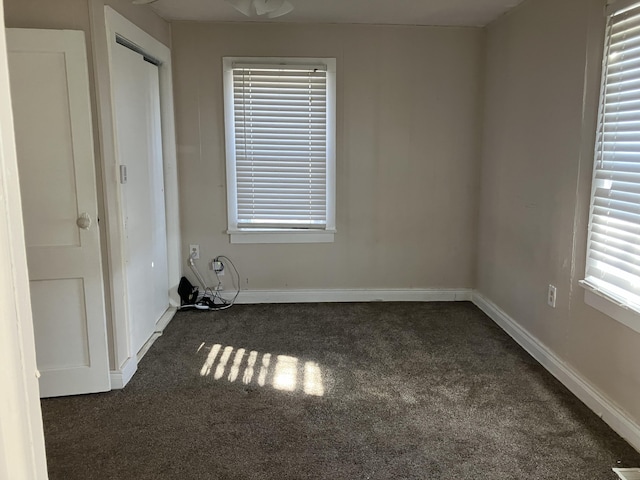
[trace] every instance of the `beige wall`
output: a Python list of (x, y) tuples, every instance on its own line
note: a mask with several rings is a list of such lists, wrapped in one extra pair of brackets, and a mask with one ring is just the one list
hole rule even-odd
[[(201, 244), (200, 270), (211, 277), (205, 262), (222, 253), (232, 258), (241, 272), (243, 289), (295, 289), (472, 287), (474, 278), (478, 147), (477, 122), (480, 108), (481, 70), (484, 36), (482, 29), (460, 28), (210, 24), (173, 22), (174, 81), (180, 182), (182, 240), (186, 258), (189, 244)], [(338, 70), (337, 143), (337, 234), (334, 244), (294, 245), (231, 245), (227, 234), (222, 77), (222, 56), (275, 56), (336, 57)]]
[(90, 33), (89, 4), (95, 2), (99, 4), (110, 6), (151, 35), (166, 45), (170, 45), (170, 24), (151, 11), (148, 6), (135, 6), (129, 0), (4, 0), (5, 23), (8, 28), (72, 29), (83, 30), (87, 33), (87, 42), (90, 47)]
[[(171, 38), (170, 24), (158, 16), (147, 6), (134, 6), (127, 0), (4, 0), (5, 25), (9, 28), (71, 29), (84, 31), (87, 49), (93, 126), (94, 147), (96, 167), (99, 217), (105, 220), (99, 128), (96, 95), (96, 87), (92, 46), (92, 35), (90, 6), (93, 5), (98, 8), (108, 5), (164, 44), (170, 46)], [(115, 369), (113, 345), (113, 335), (107, 261), (105, 221), (101, 230), (102, 255), (107, 317), (107, 325), (110, 354), (111, 369)]]
[[(488, 27), (487, 64), (479, 226), (477, 288), (527, 330), (638, 422), (640, 418), (640, 374), (640, 335), (583, 304), (584, 292), (577, 284), (584, 272), (586, 234), (599, 80), (604, 28), (603, 0), (529, 0), (513, 12)], [(552, 309), (545, 304), (548, 283), (558, 287), (557, 309)]]

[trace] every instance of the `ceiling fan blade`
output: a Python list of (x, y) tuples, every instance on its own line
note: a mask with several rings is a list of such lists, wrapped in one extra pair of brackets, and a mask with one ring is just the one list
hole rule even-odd
[(274, 12), (278, 10), (282, 7), (286, 0), (254, 0), (253, 3), (255, 7), (257, 15), (263, 15), (268, 14)]
[(252, 0), (227, 0), (227, 2), (237, 10), (246, 16), (251, 16), (252, 12)]
[(287, 14), (291, 12), (294, 8), (293, 4), (292, 4), (287, 0), (283, 0), (281, 7), (276, 10), (272, 11), (266, 15), (269, 18), (276, 18)]

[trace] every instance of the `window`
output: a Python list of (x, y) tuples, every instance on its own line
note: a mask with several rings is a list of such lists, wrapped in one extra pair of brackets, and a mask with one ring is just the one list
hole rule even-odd
[(608, 14), (599, 117), (596, 142), (585, 279), (581, 282), (587, 289), (586, 302), (640, 332), (640, 2), (621, 1), (615, 4)]
[(335, 59), (223, 58), (227, 164), (228, 230), (232, 243), (290, 243), (333, 242), (335, 230)]

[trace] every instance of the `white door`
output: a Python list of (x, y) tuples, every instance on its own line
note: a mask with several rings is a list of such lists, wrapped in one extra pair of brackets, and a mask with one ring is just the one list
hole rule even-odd
[(118, 161), (127, 171), (122, 170), (121, 181), (121, 192), (125, 238), (127, 301), (132, 351), (137, 353), (155, 332), (157, 322), (169, 307), (169, 291), (163, 170), (159, 78), (158, 67), (148, 61), (140, 54), (120, 44), (114, 44), (112, 66), (114, 84), (116, 133)]
[(83, 32), (72, 31), (7, 29), (10, 77), (31, 295), (38, 367), (41, 373), (40, 392), (42, 397), (78, 394), (110, 390), (110, 385), (97, 210), (96, 185), (86, 50)]

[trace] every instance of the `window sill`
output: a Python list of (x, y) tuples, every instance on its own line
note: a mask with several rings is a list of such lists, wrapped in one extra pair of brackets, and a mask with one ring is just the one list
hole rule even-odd
[(291, 244), (314, 243), (334, 243), (335, 230), (288, 230), (278, 229), (276, 230), (262, 229), (260, 230), (231, 230), (227, 231), (230, 237), (230, 243), (235, 244)]
[(609, 295), (586, 281), (583, 280), (578, 283), (585, 289), (585, 295), (584, 300), (586, 304), (623, 324), (636, 332), (640, 333), (640, 311), (636, 310), (633, 306), (625, 304), (619, 300)]

